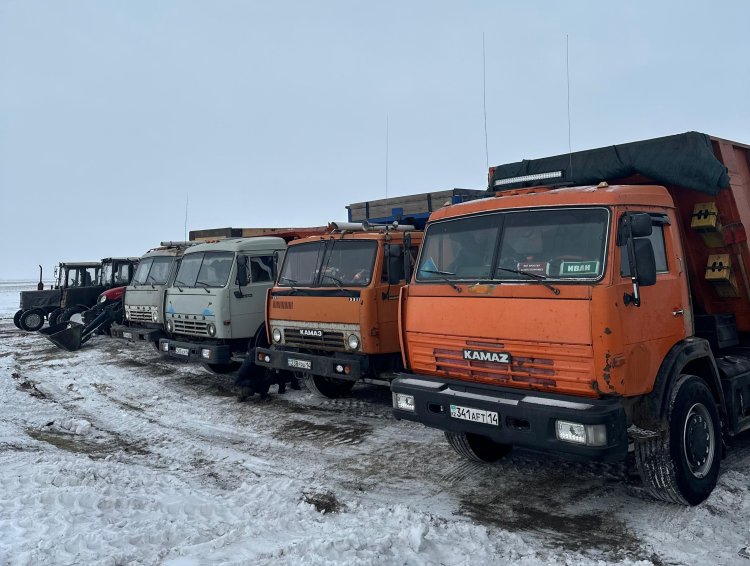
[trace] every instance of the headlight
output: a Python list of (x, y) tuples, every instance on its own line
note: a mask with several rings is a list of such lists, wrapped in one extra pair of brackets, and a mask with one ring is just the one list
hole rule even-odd
[(559, 440), (579, 444), (591, 446), (606, 446), (607, 442), (606, 426), (602, 424), (591, 425), (558, 420), (556, 423), (556, 435)]
[(211, 353), (210, 349), (203, 349), (202, 348), (201, 353), (202, 358), (206, 359), (210, 359), (211, 355)]
[(101, 295), (98, 300), (99, 303), (105, 303), (107, 301), (107, 297), (105, 295)]
[(358, 349), (360, 345), (360, 341), (357, 335), (353, 334), (348, 337), (348, 343), (349, 349), (353, 350), (357, 350)]
[(131, 314), (129, 310), (126, 310), (125, 313), (125, 318), (128, 320), (130, 320)]
[(393, 406), (398, 409), (405, 410), (413, 412), (415, 408), (414, 396), (406, 394), (398, 393), (393, 393)]
[(209, 336), (214, 337), (216, 334), (216, 327), (213, 323), (209, 323), (207, 326), (207, 331)]
[(166, 328), (169, 333), (173, 332), (174, 328), (174, 324), (172, 320), (170, 318), (166, 323)]
[(152, 318), (153, 322), (158, 322), (159, 317), (157, 312), (153, 311), (155, 312), (152, 312)]
[(282, 338), (282, 334), (280, 329), (276, 328), (274, 328), (272, 332), (272, 336), (273, 342), (277, 343), (281, 342)]

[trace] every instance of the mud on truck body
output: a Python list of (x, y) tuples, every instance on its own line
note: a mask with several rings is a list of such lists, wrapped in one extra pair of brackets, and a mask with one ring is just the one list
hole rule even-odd
[(201, 363), (208, 369), (216, 373), (226, 373), (236, 370), (252, 348), (265, 342), (266, 333), (264, 324), (266, 291), (272, 286), (278, 266), (283, 259), (288, 241), (314, 233), (305, 229), (285, 231), (273, 229), (275, 236), (219, 240), (193, 246), (185, 251), (173, 283), (166, 291), (165, 306), (165, 328), (167, 336), (159, 340), (159, 349), (162, 354), (184, 361)]
[(276, 284), (270, 291), (266, 307), (266, 325), (271, 346), (255, 350), (255, 364), (276, 371), (292, 371), (305, 380), (308, 388), (319, 395), (335, 398), (350, 391), (357, 381), (387, 385), (402, 368), (397, 328), (399, 291), (408, 278), (422, 239), (421, 230), (430, 212), (446, 203), (454, 203), (477, 197), (482, 191), (454, 190), (400, 197), (349, 205), (349, 222), (329, 224), (329, 233), (290, 244)]
[(62, 262), (55, 269), (55, 283), (53, 289), (22, 292), (20, 308), (13, 320), (19, 328), (30, 331), (36, 331), (42, 328), (46, 317), (51, 327), (74, 318), (78, 320), (83, 312), (95, 305), (101, 293), (109, 289), (127, 284), (132, 276), (139, 258), (106, 258), (98, 262)]
[(141, 258), (132, 280), (125, 290), (123, 303), (124, 310), (122, 324), (112, 324), (110, 331), (111, 336), (127, 340), (151, 342), (158, 350), (158, 340), (164, 336), (164, 310), (166, 289), (174, 280), (182, 255), (192, 242), (170, 242), (161, 242), (160, 246), (147, 251)]
[[(507, 165), (489, 170), (491, 197), (436, 212), (430, 219), (413, 280), (401, 295), (400, 335), (407, 370), (392, 383), (394, 416), (442, 429), (454, 450), (470, 460), (491, 461), (503, 457), (514, 445), (571, 458), (608, 461), (623, 460), (631, 450), (647, 491), (659, 499), (693, 506), (708, 497), (715, 485), (724, 448), (722, 439), (750, 428), (750, 252), (745, 231), (750, 222), (750, 147), (693, 133)], [(570, 182), (573, 186), (531, 186), (540, 180)]]

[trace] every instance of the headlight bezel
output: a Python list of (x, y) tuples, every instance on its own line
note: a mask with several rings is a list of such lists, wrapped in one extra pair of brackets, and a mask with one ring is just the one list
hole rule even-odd
[(212, 338), (216, 336), (217, 330), (216, 325), (213, 323), (208, 323), (206, 327), (206, 329), (208, 336)]
[(272, 341), (277, 344), (282, 342), (283, 336), (282, 331), (278, 328), (273, 328), (272, 331)]
[(356, 334), (350, 334), (347, 338), (347, 345), (348, 349), (355, 351), (360, 349), (361, 343), (359, 336)]

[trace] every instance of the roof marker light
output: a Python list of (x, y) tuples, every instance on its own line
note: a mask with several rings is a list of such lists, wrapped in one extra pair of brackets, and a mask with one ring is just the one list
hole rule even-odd
[(500, 186), (523, 182), (548, 179), (561, 178), (563, 177), (563, 171), (552, 171), (554, 172), (541, 173), (496, 180), (495, 179), (494, 186)]

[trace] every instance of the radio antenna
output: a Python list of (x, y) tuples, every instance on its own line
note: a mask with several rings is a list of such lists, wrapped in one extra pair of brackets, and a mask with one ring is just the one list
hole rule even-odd
[(572, 180), (573, 176), (572, 148), (571, 141), (571, 123), (570, 100), (570, 83), (569, 60), (569, 37), (566, 33), (566, 68), (567, 90), (567, 108), (568, 130), (569, 161), (570, 173), (569, 179)]
[(387, 113), (386, 118), (386, 148), (385, 155), (385, 197), (388, 198), (388, 176), (389, 154), (389, 117)]
[(489, 169), (488, 148), (487, 114), (486, 99), (486, 66), (485, 43), (485, 34), (483, 31), (482, 38), (482, 49), (483, 71), (483, 103), (484, 125), (485, 146), (486, 162), (486, 168)]
[(189, 194), (186, 194), (185, 216), (184, 225), (184, 241), (187, 241), (187, 230), (188, 210), (189, 198)]

